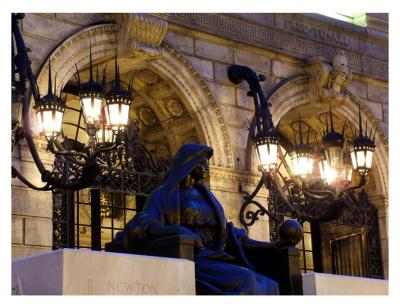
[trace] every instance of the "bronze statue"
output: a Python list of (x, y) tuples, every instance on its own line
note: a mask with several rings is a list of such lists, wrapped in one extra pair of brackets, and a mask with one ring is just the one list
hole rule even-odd
[(213, 153), (212, 148), (197, 144), (185, 144), (178, 151), (170, 169), (164, 179), (163, 184), (152, 193), (142, 211), (138, 214), (126, 225), (125, 232), (130, 241), (160, 238), (166, 236), (180, 234), (194, 239), (195, 247), (195, 252), (194, 256), (197, 294), (226, 294), (230, 295), (243, 294), (279, 294), (278, 284), (273, 280), (256, 272), (246, 257), (245, 248), (254, 247), (277, 248), (271, 243), (256, 241), (247, 237), (245, 230), (234, 227), (231, 222), (227, 222), (222, 207), (215, 197), (202, 183), (208, 166), (207, 162)]

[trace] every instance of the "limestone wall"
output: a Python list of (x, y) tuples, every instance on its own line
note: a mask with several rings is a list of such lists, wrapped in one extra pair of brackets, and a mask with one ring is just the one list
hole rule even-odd
[[(12, 187), (12, 240), (12, 259), (16, 259), (50, 250), (52, 246), (52, 193), (45, 191), (38, 191), (27, 187), (16, 178), (11, 181)], [(14, 166), (35, 186), (40, 187), (44, 185), (40, 179), (40, 175), (25, 144), (22, 141), (22, 145), (15, 147), (12, 158)], [(43, 162), (48, 169), (51, 169), (52, 164), (54, 157), (43, 149), (43, 144), (38, 142), (37, 146)]]

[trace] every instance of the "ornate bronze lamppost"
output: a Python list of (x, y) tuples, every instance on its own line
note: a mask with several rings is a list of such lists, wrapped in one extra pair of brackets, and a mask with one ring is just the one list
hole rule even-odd
[[(257, 74), (249, 67), (237, 65), (232, 65), (228, 70), (229, 80), (238, 85), (243, 79), (248, 83), (250, 90), (247, 94), (253, 98), (255, 106), (254, 126), (250, 127), (252, 141), (258, 158), (261, 177), (257, 186), (251, 194), (244, 192), (240, 186), (240, 191), (245, 194), (244, 199), (240, 212), (240, 220), (245, 227), (251, 226), (257, 220), (259, 215), (267, 214), (273, 221), (280, 222), (276, 214), (268, 210), (259, 202), (254, 199), (260, 189), (264, 186), (289, 208), (299, 222), (307, 221), (314, 222), (330, 221), (338, 217), (347, 203), (349, 195), (352, 191), (362, 188), (366, 182), (366, 177), (371, 168), (373, 153), (375, 145), (372, 136), (372, 128), (368, 135), (367, 127), (363, 133), (361, 114), (359, 109), (359, 134), (353, 133), (353, 144), (349, 154), (344, 144), (344, 131), (340, 133), (334, 130), (331, 109), (330, 113), (330, 130), (327, 125), (322, 137), (324, 148), (316, 152), (309, 144), (308, 139), (304, 141), (301, 119), (299, 119), (299, 133), (298, 144), (295, 136), (291, 157), (293, 168), (290, 168), (280, 147), (277, 129), (273, 123), (267, 100), (260, 86), (260, 81), (264, 81), (265, 77)], [(313, 163), (318, 159), (321, 173), (318, 181), (311, 181), (310, 176), (313, 170)], [(278, 158), (289, 176), (288, 180), (284, 177), (283, 184), (279, 178), (277, 168)], [(360, 181), (358, 185), (351, 185), (351, 176), (352, 172), (349, 160), (351, 156), (353, 170), (358, 172), (360, 176)], [(321, 204), (321, 210), (316, 213), (310, 210), (310, 204)], [(254, 211), (247, 210), (250, 204), (255, 204), (258, 210)]]
[[(85, 121), (86, 129), (89, 139), (88, 143), (80, 151), (68, 149), (68, 139), (62, 136), (62, 124), (65, 107), (65, 101), (58, 96), (52, 86), (51, 64), (49, 60), (48, 94), (41, 97), (30, 63), (26, 46), (19, 28), (19, 20), (24, 18), (24, 14), (12, 14), (12, 86), (13, 110), (12, 137), (14, 144), (18, 141), (22, 132), (27, 142), (34, 161), (41, 175), (41, 179), (46, 184), (42, 187), (38, 187), (29, 182), (16, 168), (12, 166), (12, 174), (33, 189), (42, 190), (64, 189), (75, 190), (90, 187), (100, 172), (100, 166), (105, 160), (110, 161), (110, 156), (114, 156), (113, 150), (121, 145), (121, 134), (128, 125), (129, 108), (133, 98), (131, 81), (125, 90), (121, 85), (116, 57), (115, 62), (115, 79), (114, 84), (110, 91), (106, 92), (106, 75), (104, 69), (102, 81), (97, 72), (96, 81), (93, 76), (92, 57), (91, 46), (89, 51), (90, 61), (89, 72), (90, 76), (87, 82), (82, 83), (77, 70), (76, 76), (80, 100)], [(33, 96), (40, 135), (46, 138), (49, 150), (58, 157), (62, 157), (65, 164), (69, 165), (64, 172), (59, 170), (47, 170), (39, 157), (31, 132), (29, 114), (31, 94)], [(30, 88), (25, 88), (28, 83)], [(14, 50), (14, 44), (16, 48), (16, 54)], [(104, 158), (108, 155), (109, 160)]]

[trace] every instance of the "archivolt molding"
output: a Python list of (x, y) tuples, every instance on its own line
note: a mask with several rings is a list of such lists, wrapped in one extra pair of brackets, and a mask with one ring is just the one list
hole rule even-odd
[[(196, 129), (200, 141), (214, 148), (214, 155), (210, 163), (213, 165), (231, 168), (234, 166), (232, 151), (227, 130), (223, 121), (222, 115), (217, 103), (201, 77), (189, 62), (179, 53), (163, 42), (161, 55), (157, 57), (146, 56), (138, 59), (132, 58), (143, 66), (147, 66), (171, 82), (184, 99), (183, 103), (193, 118), (197, 120), (199, 124)], [(66, 39), (44, 61), (37, 77), (37, 83), (43, 94), (47, 89), (48, 67), (47, 63), (50, 59), (52, 71), (57, 72), (57, 93), (71, 79), (75, 71), (75, 63), (79, 70), (89, 64), (89, 54), (81, 50), (87, 50), (92, 43), (92, 53), (93, 61), (104, 60), (114, 57), (117, 44), (117, 26), (113, 24), (101, 24), (86, 28)], [(37, 135), (37, 128), (33, 127), (33, 134)], [(32, 119), (31, 123), (36, 126), (36, 122)]]
[(75, 70), (75, 63), (79, 69), (88, 64), (89, 55), (81, 50), (87, 50), (91, 41), (92, 47), (92, 52), (93, 60), (95, 61), (100, 58), (111, 57), (115, 55), (115, 50), (117, 41), (115, 36), (116, 30), (116, 26), (112, 24), (102, 24), (87, 28), (71, 36), (62, 42), (50, 55), (43, 63), (41, 68), (38, 73), (37, 80), (39, 88), (43, 92), (47, 90), (48, 70), (48, 62), (50, 58), (53, 73), (56, 72), (57, 80), (57, 91), (71, 79)]
[[(354, 94), (348, 90), (345, 91), (349, 96), (350, 100), (350, 104), (345, 104), (341, 105), (336, 108), (337, 112), (342, 115), (350, 122), (357, 127), (358, 125), (358, 106), (361, 106), (361, 110), (363, 115), (363, 119), (367, 119), (368, 123), (368, 127), (377, 127), (377, 133), (375, 154), (375, 167), (379, 175), (377, 178), (377, 187), (381, 194), (387, 196), (388, 194), (388, 141), (379, 124), (379, 122), (374, 116), (371, 110)], [(291, 110), (299, 106), (312, 103), (308, 95), (310, 86), (309, 81), (309, 76), (305, 75), (291, 78), (282, 81), (273, 88), (267, 99), (271, 106), (271, 112), (273, 116), (273, 122), (276, 124)]]
[[(216, 101), (202, 78), (192, 65), (179, 53), (174, 49), (164, 42), (162, 45), (164, 50), (164, 56), (154, 61), (152, 65), (155, 70), (163, 68), (165, 73), (168, 73), (173, 80), (180, 83), (179, 89), (185, 91), (184, 95), (192, 101), (191, 108), (191, 112), (199, 114), (196, 118), (198, 119), (206, 137), (205, 143), (214, 148), (214, 155), (211, 161), (212, 164), (230, 168), (234, 167), (233, 156), (228, 133), (224, 123), (221, 111)], [(170, 61), (167, 66), (162, 63), (166, 61)]]

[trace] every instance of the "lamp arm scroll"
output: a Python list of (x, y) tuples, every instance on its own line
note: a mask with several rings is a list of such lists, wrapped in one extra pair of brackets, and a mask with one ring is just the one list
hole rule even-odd
[(22, 111), (22, 116), (24, 136), (27, 141), (29, 149), (36, 166), (43, 177), (48, 172), (40, 158), (35, 145), (30, 127), (29, 111), (30, 105), (30, 98), (32, 94), (35, 102), (40, 99), (34, 76), (31, 67), (26, 47), (19, 28), (18, 20), (23, 18), (25, 14), (20, 14), (12, 13), (12, 33), (13, 33), (18, 53), (17, 56), (18, 60), (15, 64), (17, 67), (18, 73), (20, 77), (20, 82), (24, 87), (27, 78), (30, 85), (30, 95), (24, 95)]
[[(57, 139), (50, 141), (48, 149), (55, 155), (61, 155), (65, 156), (74, 163), (79, 165), (84, 167), (85, 163), (89, 160), (89, 158), (86, 154), (73, 151), (67, 151)], [(75, 156), (82, 157), (85, 161), (83, 162), (75, 158)], [(58, 150), (59, 151), (55, 151), (53, 146), (51, 145), (54, 144)]]

